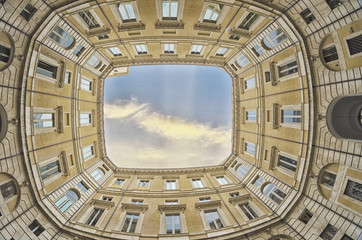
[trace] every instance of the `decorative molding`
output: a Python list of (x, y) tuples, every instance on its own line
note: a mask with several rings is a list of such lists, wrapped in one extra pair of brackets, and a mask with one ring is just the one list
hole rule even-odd
[(144, 211), (148, 210), (148, 208), (149, 206), (145, 204), (137, 204), (125, 203), (120, 204), (122, 205), (121, 208), (126, 210), (135, 211)]
[(161, 211), (184, 211), (186, 208), (186, 204), (178, 204), (176, 205), (158, 205), (158, 209)]
[(205, 208), (209, 208), (221, 206), (221, 200), (217, 200), (213, 201), (203, 202), (195, 203), (195, 207), (199, 209)]

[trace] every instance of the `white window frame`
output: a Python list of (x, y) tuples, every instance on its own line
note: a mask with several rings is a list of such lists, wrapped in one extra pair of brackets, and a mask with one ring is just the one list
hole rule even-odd
[[(248, 201), (239, 202), (235, 203), (235, 206), (238, 210), (241, 215), (244, 219), (245, 221), (249, 221), (254, 220), (258, 218), (259, 218), (265, 214), (258, 208), (256, 204), (249, 199)], [(241, 207), (239, 206), (243, 204), (248, 204), (251, 209), (256, 213), (257, 217), (250, 219), (247, 216), (241, 208)]]
[[(176, 18), (177, 19), (167, 18), (163, 19), (163, 11), (162, 2), (165, 0), (156, 0), (156, 5), (157, 17), (158, 21), (174, 21), (181, 22), (182, 18), (183, 11), (184, 7), (184, 4), (185, 0), (171, 0), (171, 1), (175, 1), (179, 2), (178, 3)], [(168, 0), (165, 1), (170, 1)]]
[[(141, 213), (139, 212), (135, 212), (129, 211), (131, 212), (126, 212), (123, 218), (123, 219), (120, 231), (122, 232), (133, 233), (138, 233), (137, 229), (139, 225), (139, 222), (141, 217)], [(134, 232), (130, 232), (131, 226), (132, 226), (132, 222), (134, 218), (135, 215), (138, 215), (137, 220), (137, 221)], [(128, 224), (126, 231), (122, 231), (126, 223), (127, 217), (128, 215), (133, 216), (129, 219), (131, 219)]]
[[(299, 157), (285, 152), (279, 151), (278, 154), (276, 161), (275, 168), (279, 171), (291, 176), (295, 178), (298, 173), (298, 168), (300, 160)], [(295, 172), (284, 167), (279, 165), (280, 160), (280, 156), (284, 156), (288, 158), (297, 162), (295, 166), (296, 169)], [(293, 165), (289, 163), (288, 163), (288, 165)]]
[[(257, 88), (256, 87), (256, 78), (257, 77), (254, 76), (250, 77), (246, 79), (245, 79), (243, 84), (245, 85), (243, 86), (245, 91), (253, 89)], [(252, 80), (250, 79), (254, 79), (254, 86), (246, 88), (248, 87), (245, 86), (247, 86), (246, 82)]]
[[(258, 25), (262, 22), (264, 18), (263, 15), (257, 12), (248, 10), (244, 12), (244, 13), (235, 25), (234, 29), (240, 29), (242, 31), (248, 31), (249, 33), (253, 32)], [(244, 20), (250, 13), (257, 14), (259, 16), (250, 26), (248, 30), (240, 28), (239, 27)]]
[[(82, 146), (82, 155), (83, 161), (86, 161), (91, 159), (95, 157), (96, 156), (96, 152), (95, 145), (94, 143), (86, 146)], [(85, 154), (85, 150), (88, 149), (89, 147), (92, 153), (91, 155), (87, 156), (83, 155)]]
[(112, 57), (113, 58), (117, 57), (121, 57), (124, 56), (122, 52), (118, 46), (114, 47), (110, 47), (109, 46), (108, 51)]
[[(304, 113), (302, 107), (301, 109), (301, 105), (286, 105), (284, 106), (280, 106), (280, 126), (283, 127), (294, 128), (301, 129), (302, 126), (304, 121), (303, 118)], [(300, 118), (297, 116), (300, 116), (301, 122), (286, 122), (288, 123), (282, 122), (282, 121), (284, 117), (284, 111), (301, 111), (301, 115), (285, 115), (287, 116), (291, 116), (294, 118)]]
[[(76, 202), (80, 199), (80, 196), (78, 192), (74, 189), (70, 189), (68, 190), (58, 198), (54, 201), (54, 204), (59, 211), (63, 213), (66, 213), (69, 209), (73, 207)], [(69, 197), (67, 194), (67, 193), (71, 191), (72, 191), (76, 194), (78, 199), (77, 199), (73, 202)], [(63, 211), (60, 209), (65, 206), (66, 206), (68, 202), (72, 202), (73, 203), (69, 206)], [(56, 204), (57, 202), (63, 198), (63, 197), (67, 198), (58, 206)]]
[[(263, 38), (261, 42), (262, 42), (263, 48), (267, 50), (271, 50), (275, 48), (285, 42), (289, 40), (289, 39), (288, 35), (284, 32), (282, 28), (278, 27), (271, 31)], [(281, 33), (275, 37), (274, 38), (270, 38), (269, 35), (273, 32), (277, 30), (278, 29), (282, 30), (281, 31)], [(279, 42), (276, 42), (277, 37), (282, 36), (283, 34), (287, 37), (286, 38)], [(267, 40), (269, 43), (270, 44), (271, 42), (271, 48), (264, 43), (264, 39), (265, 39), (268, 38)]]
[[(83, 112), (83, 111), (79, 113), (79, 122), (81, 126), (87, 126), (92, 125), (93, 121), (94, 121), (92, 112)], [(82, 123), (82, 119), (89, 119), (89, 122), (86, 122)], [(85, 115), (88, 115), (88, 118), (85, 118)]]
[[(139, 44), (135, 44), (134, 46), (135, 54), (138, 55), (145, 55), (149, 54), (148, 48), (146, 43), (141, 43)], [(138, 49), (139, 47), (141, 51), (139, 53)]]
[[(226, 218), (221, 209), (219, 206), (217, 207), (201, 209), (200, 213), (205, 227), (206, 231), (222, 229), (228, 226), (229, 225), (227, 221), (226, 223)], [(205, 212), (205, 211), (208, 212), (214, 211), (217, 213), (220, 220), (223, 226), (222, 227), (218, 227), (214, 229), (212, 229), (208, 221), (207, 216)], [(217, 226), (217, 224), (214, 225)], [(222, 215), (221, 213), (222, 212)]]
[[(163, 50), (163, 54), (175, 54), (176, 52), (176, 44), (174, 43), (164, 43), (162, 44)], [(173, 46), (172, 48), (170, 47)], [(173, 51), (170, 51), (171, 50)]]
[[(224, 175), (217, 175), (219, 176), (215, 176), (216, 181), (217, 181), (220, 186), (223, 186), (228, 185), (233, 183)], [(222, 179), (225, 181), (220, 180), (218, 179)]]
[[(262, 191), (263, 195), (265, 196), (273, 202), (278, 205), (282, 204), (282, 203), (285, 199), (287, 197), (287, 193), (282, 190), (282, 189), (278, 187), (274, 184), (270, 182), (268, 182), (263, 186)], [(264, 192), (264, 191), (267, 185), (270, 185), (268, 184), (272, 184), (272, 186), (270, 190), (266, 195)], [(285, 197), (283, 198), (277, 194), (275, 192), (276, 189), (284, 193), (285, 195)], [(280, 200), (280, 203), (275, 202), (270, 196), (271, 195), (273, 195)]]
[[(244, 177), (248, 176), (247, 175), (250, 171), (250, 167), (249, 167), (245, 164), (238, 164), (235, 169), (236, 173), (239, 173), (237, 174), (244, 178)], [(243, 166), (249, 169), (248, 170), (247, 172), (244, 171), (246, 170), (241, 167)], [(239, 168), (241, 168), (241, 171), (238, 171)]]
[[(64, 28), (58, 25), (56, 25), (48, 35), (49, 40), (50, 39), (57, 44), (63, 48), (67, 50), (69, 50), (73, 48), (76, 43), (76, 42), (75, 38), (66, 31), (65, 32)], [(56, 33), (55, 28), (58, 28), (62, 30), (66, 35), (67, 36), (60, 35), (57, 31)], [(52, 33), (58, 37), (60, 38), (60, 40), (59, 42), (52, 37), (49, 36), (52, 34)], [(70, 41), (70, 43), (67, 47), (67, 45)], [(65, 39), (68, 38), (68, 40)], [(62, 42), (65, 41), (67, 42)]]
[[(148, 179), (139, 179), (137, 185), (137, 187), (141, 188), (145, 188), (149, 189), (150, 187), (150, 183), (152, 182)], [(141, 182), (148, 182), (147, 186), (141, 186)]]
[[(59, 121), (59, 115), (64, 113), (58, 109), (48, 108), (33, 108), (33, 110), (31, 116), (31, 125), (32, 133), (35, 134), (47, 133), (51, 132), (55, 132), (59, 129), (59, 125), (64, 123), (60, 122)], [(46, 127), (36, 128), (34, 124), (34, 114), (53, 114), (53, 126), (51, 127)]]
[[(192, 55), (201, 55), (199, 56), (203, 55), (203, 53), (206, 48), (206, 46), (202, 44), (194, 43), (196, 44), (192, 44), (190, 50), (189, 54)], [(198, 51), (200, 47), (202, 48), (200, 49), (202, 50)]]
[[(104, 26), (104, 25), (98, 15), (94, 10), (95, 9), (90, 8), (88, 9), (83, 9), (79, 11), (78, 11), (71, 16), (79, 23), (82, 28), (89, 32), (92, 29), (103, 28)], [(81, 12), (82, 11), (89, 11), (91, 13), (92, 17), (94, 17), (97, 22), (99, 26), (100, 27), (93, 28), (89, 28), (89, 25), (84, 21), (82, 17), (79, 16), (79, 12)]]
[[(121, 186), (125, 184), (126, 180), (125, 178), (117, 177), (115, 177), (115, 179), (112, 185)], [(121, 184), (117, 184), (117, 181), (120, 180), (122, 181)]]
[[(108, 208), (97, 206), (92, 206), (94, 207), (89, 207), (89, 209), (85, 212), (83, 216), (80, 220), (81, 223), (82, 221), (85, 225), (93, 227), (99, 227), (99, 225), (100, 225), (107, 214)], [(95, 209), (97, 209), (103, 211), (101, 216), (100, 217), (97, 221), (95, 225), (91, 225), (86, 223), (88, 221)], [(94, 216), (92, 220), (93, 222), (96, 216), (95, 217)]]
[(109, 6), (115, 18), (120, 25), (127, 25), (140, 24), (141, 20), (140, 15), (138, 9), (136, 0), (130, 0), (132, 1), (125, 2), (123, 3), (128, 3), (132, 4), (133, 11), (135, 16), (136, 21), (124, 21), (118, 7), (118, 4), (110, 4)]
[[(86, 64), (93, 68), (96, 69), (100, 68), (102, 64), (102, 60), (97, 56), (95, 55), (93, 55), (88, 58), (86, 63), (88, 63)], [(98, 63), (96, 60), (95, 62), (95, 57), (98, 61)], [(97, 62), (97, 66), (95, 63)]]
[[(256, 122), (257, 120), (258, 113), (256, 109), (249, 109), (245, 110), (245, 121), (248, 122)], [(248, 116), (253, 117), (255, 116), (255, 120), (253, 119), (248, 119)], [(250, 113), (254, 113), (255, 111), (255, 115)]]
[(229, 52), (230, 49), (228, 47), (220, 46), (219, 47), (215, 54), (216, 57), (226, 57), (226, 56)]
[[(178, 184), (178, 180), (176, 179), (166, 179), (164, 182), (164, 190), (172, 191), (177, 190), (179, 189)], [(175, 186), (175, 188), (168, 188), (168, 182), (176, 182), (173, 184), (171, 184)]]
[[(195, 189), (205, 188), (206, 186), (202, 178), (194, 178), (190, 179), (191, 181), (192, 187)], [(202, 185), (198, 184), (196, 186), (195, 182), (196, 180), (198, 183), (202, 183), (200, 184)]]
[(178, 205), (179, 203), (178, 199), (166, 199), (165, 201), (165, 205)]
[[(255, 155), (257, 151), (257, 145), (253, 143), (246, 141), (244, 141), (244, 153), (245, 153), (253, 157), (255, 157)], [(253, 145), (254, 147), (254, 154), (251, 153), (246, 150), (248, 149), (247, 146), (249, 145)]]
[[(238, 68), (242, 68), (246, 67), (251, 64), (251, 63), (247, 55), (243, 54), (239, 55), (235, 61), (236, 65), (240, 67)], [(243, 56), (244, 58), (244, 59), (239, 61), (239, 58), (240, 60)]]
[[(36, 78), (50, 82), (55, 83), (56, 83), (60, 82), (60, 78), (62, 77), (62, 71), (63, 73), (62, 67), (60, 62), (58, 62), (55, 60), (44, 55), (40, 54), (37, 62), (35, 66), (35, 71)], [(54, 67), (57, 67), (57, 73), (55, 78), (54, 78), (47, 76), (44, 75), (37, 72), (38, 64), (39, 61), (41, 61)]]
[[(61, 156), (56, 156), (47, 160), (37, 163), (39, 173), (39, 177), (45, 186), (52, 182), (64, 175), (65, 169), (65, 168), (62, 158), (61, 160)], [(53, 163), (54, 162), (58, 162), (59, 170), (59, 172), (54, 174), (47, 178), (43, 179), (42, 177), (41, 168), (46, 166), (49, 164)]]
[[(90, 173), (90, 176), (95, 180), (93, 181), (99, 182), (99, 180), (101, 180), (105, 175), (105, 171), (103, 170), (99, 167), (95, 169)], [(98, 174), (94, 174), (94, 176), (93, 177), (93, 173), (95, 173), (97, 170)], [(102, 174), (99, 173), (102, 172)], [(97, 177), (100, 176), (99, 178)]]
[[(94, 84), (93, 80), (90, 79), (83, 76), (81, 76), (81, 78), (79, 82), (79, 86), (81, 90), (89, 92), (93, 92), (93, 88), (94, 88), (93, 84)], [(84, 84), (82, 84), (82, 80), (89, 82), (89, 88), (83, 88)]]

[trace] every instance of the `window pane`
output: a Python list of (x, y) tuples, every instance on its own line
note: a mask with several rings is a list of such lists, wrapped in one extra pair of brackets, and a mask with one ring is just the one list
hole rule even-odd
[(348, 179), (346, 187), (344, 194), (345, 194), (349, 196), (360, 201), (362, 201), (362, 184), (359, 183)]

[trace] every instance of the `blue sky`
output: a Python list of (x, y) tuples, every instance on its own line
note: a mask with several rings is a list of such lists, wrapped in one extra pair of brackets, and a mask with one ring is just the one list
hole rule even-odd
[(110, 78), (106, 79), (104, 100), (106, 149), (108, 157), (117, 165), (121, 167), (145, 167), (149, 168), (170, 167), (187, 167), (219, 164), (231, 153), (231, 80), (228, 74), (216, 67), (181, 65), (131, 66), (129, 75)]

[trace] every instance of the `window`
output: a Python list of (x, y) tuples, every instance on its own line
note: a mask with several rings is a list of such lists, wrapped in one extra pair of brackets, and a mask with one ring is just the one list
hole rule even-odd
[(123, 22), (135, 22), (136, 20), (136, 19), (132, 4), (130, 3), (122, 3), (118, 4), (118, 9), (121, 15)]
[(328, 224), (321, 234), (320, 233), (320, 237), (324, 240), (332, 240), (338, 231), (338, 229), (333, 226), (329, 224)]
[(210, 202), (211, 200), (211, 198), (209, 197), (202, 197), (204, 198), (199, 198), (199, 202), (201, 203), (202, 202)]
[(173, 190), (177, 189), (176, 182), (176, 180), (166, 180), (166, 184), (165, 189), (168, 190)]
[(123, 226), (121, 231), (124, 232), (129, 232), (134, 233), (136, 229), (137, 223), (139, 218), (139, 214), (131, 213), (127, 213), (126, 216)]
[(324, 185), (332, 188), (334, 185), (336, 177), (336, 174), (330, 172), (324, 171), (322, 173), (321, 180), (321, 184), (323, 184)]
[(230, 40), (236, 40), (236, 41), (240, 40), (240, 36), (235, 34), (231, 34), (229, 37)]
[(65, 83), (70, 84), (71, 80), (71, 72), (67, 71), (66, 70), (65, 77)]
[(93, 55), (87, 62), (87, 64), (88, 64), (94, 68), (96, 68), (100, 67), (101, 63), (100, 59)]
[(251, 25), (259, 18), (259, 15), (255, 13), (252, 13), (250, 12), (241, 23), (238, 27), (238, 28), (246, 30), (250, 30)]
[(240, 196), (240, 193), (238, 192), (232, 192), (234, 193), (229, 193), (229, 195), (231, 198)]
[(301, 117), (302, 111), (300, 110), (283, 110), (281, 111), (282, 117), (282, 123), (301, 123), (302, 121), (302, 115)]
[(203, 188), (204, 187), (203, 183), (201, 179), (192, 179), (192, 184), (194, 188)]
[(102, 34), (97, 36), (98, 40), (109, 39), (109, 38), (108, 34)]
[(238, 205), (242, 211), (247, 217), (250, 221), (251, 220), (259, 217), (257, 213), (252, 209), (249, 203), (243, 203)]
[(263, 177), (262, 179), (259, 175), (257, 178), (256, 177), (253, 183), (254, 186), (256, 187), (260, 186), (263, 180)]
[(163, 0), (162, 3), (162, 19), (165, 20), (175, 20), (177, 19), (178, 5), (178, 0)]
[(345, 234), (344, 234), (342, 238), (340, 239), (343, 240), (354, 240), (352, 238)]
[(51, 78), (56, 79), (57, 75), (58, 67), (56, 66), (51, 65), (43, 61), (39, 60), (38, 63), (36, 72), (47, 77)]
[(146, 45), (142, 44), (140, 45), (135, 45), (135, 48), (138, 54), (146, 54), (148, 53)]
[(42, 128), (53, 127), (55, 126), (54, 119), (54, 113), (34, 113), (33, 116), (34, 127), (37, 128)]
[(246, 152), (251, 154), (254, 155), (255, 153), (255, 145), (247, 142), (245, 144), (245, 150)]
[(64, 48), (67, 49), (71, 47), (74, 41), (74, 38), (71, 36), (60, 27), (58, 26), (56, 26), (48, 36), (57, 43)]
[(86, 159), (94, 155), (94, 146), (92, 145), (84, 147), (83, 147), (82, 151), (83, 155), (83, 159)]
[(178, 205), (178, 200), (166, 200), (165, 203), (165, 205)]
[(118, 177), (114, 183), (114, 185), (121, 185), (126, 181), (123, 179), (118, 179)]
[(255, 45), (252, 49), (254, 53), (258, 56), (262, 55), (263, 53), (262, 47), (261, 49), (259, 45)]
[(338, 55), (336, 47), (334, 45), (329, 47), (328, 47), (322, 50), (322, 54), (323, 58), (326, 63), (333, 61), (338, 60)]
[(205, 211), (205, 215), (207, 220), (209, 224), (211, 229), (216, 229), (224, 227), (224, 226), (221, 220), (217, 211), (218, 210), (208, 210), (210, 211)]
[(113, 56), (117, 57), (115, 56), (122, 56), (122, 54), (119, 48), (117, 47), (113, 47), (108, 49), (110, 50), (110, 51), (113, 55)]
[(166, 214), (166, 233), (168, 234), (172, 234), (181, 233), (180, 215), (178, 214)]
[(87, 224), (91, 226), (95, 226), (99, 220), (102, 215), (104, 211), (104, 209), (97, 209), (95, 208), (85, 223), (86, 224)]
[(248, 173), (250, 169), (244, 165), (240, 165), (237, 169), (236, 172), (239, 174), (243, 177), (245, 177), (247, 173)]
[(289, 75), (295, 73), (299, 72), (298, 71), (297, 61), (293, 61), (283, 65), (279, 66), (278, 67), (279, 78), (281, 78)]
[(342, 5), (341, 0), (325, 0), (326, 2), (332, 10), (336, 8), (341, 5)]
[(78, 13), (80, 17), (84, 20), (84, 22), (88, 25), (89, 29), (91, 29), (95, 28), (100, 27), (99, 23), (97, 21), (90, 11), (86, 10), (88, 11), (82, 11)]
[(357, 36), (346, 40), (348, 46), (349, 52), (351, 56), (362, 52), (362, 34), (361, 34)]
[(263, 44), (264, 44), (266, 48), (271, 49), (272, 49), (283, 42), (284, 41), (288, 39), (287, 35), (279, 28), (277, 28), (266, 36), (263, 40)]
[(56, 175), (61, 172), (60, 166), (59, 164), (59, 160), (56, 160), (49, 163), (44, 166), (40, 167), (40, 173), (43, 180), (44, 180)]
[(33, 15), (34, 15), (37, 10), (35, 7), (30, 4), (27, 4), (25, 8), (21, 11), (20, 16), (21, 16), (27, 21), (29, 21)]
[(67, 191), (65, 195), (64, 195), (59, 199), (55, 202), (55, 205), (59, 208), (61, 212), (64, 212), (72, 206), (79, 198), (78, 194), (74, 191), (72, 190), (68, 190), (70, 191)]
[(77, 45), (77, 48), (76, 46), (73, 52), (74, 55), (79, 56), (82, 52), (84, 49), (84, 48), (81, 44)]
[(245, 80), (245, 89), (248, 89), (255, 88), (255, 77)]
[(244, 55), (241, 55), (236, 61), (236, 62), (240, 67), (244, 67), (248, 65), (250, 62), (248, 58)]
[(16, 187), (14, 182), (12, 180), (1, 185), (0, 186), (1, 193), (3, 197), (5, 200), (10, 198), (16, 195), (17, 193)]
[(9, 50), (11, 49), (2, 45), (0, 45), (0, 61), (7, 63), (9, 61), (10, 53), (11, 51)]
[(279, 166), (293, 172), (296, 172), (297, 164), (297, 160), (292, 159), (288, 157), (281, 155), (279, 155), (278, 166)]
[(141, 187), (148, 187), (149, 185), (149, 180), (140, 180), (138, 186)]
[(90, 91), (91, 89), (92, 91), (92, 81), (82, 78), (81, 79), (81, 83), (80, 85), (81, 89)]
[(234, 71), (237, 71), (239, 69), (233, 64), (229, 65), (232, 67)]
[(200, 54), (203, 48), (203, 45), (192, 45), (191, 52), (191, 54)]
[(223, 176), (216, 177), (217, 180), (220, 185), (224, 185), (229, 184), (229, 182), (224, 176)]
[(89, 189), (88, 188), (83, 182), (79, 182), (77, 185), (79, 189), (83, 192), (85, 192)]
[(279, 204), (282, 202), (286, 195), (285, 193), (275, 186), (272, 184), (270, 183), (266, 185), (263, 190), (263, 194), (265, 195), (276, 203)]
[(216, 53), (215, 55), (218, 56), (224, 56), (228, 49), (229, 48), (221, 47), (220, 47)]
[(249, 121), (256, 121), (257, 117), (257, 115), (256, 111), (246, 111), (246, 120)]
[(303, 10), (300, 14), (301, 16), (307, 24), (311, 23), (315, 18), (315, 17), (312, 13), (308, 7), (307, 9)]
[(135, 204), (143, 204), (144, 201), (139, 199), (132, 199), (132, 202), (130, 203)]
[(304, 223), (305, 224), (307, 224), (309, 222), (313, 215), (308, 209), (305, 209), (298, 218), (298, 220)]
[(81, 113), (80, 116), (80, 123), (81, 125), (90, 124), (91, 122), (91, 113)]
[(113, 198), (111, 197), (103, 196), (102, 199), (104, 201), (112, 201)]
[(44, 232), (45, 229), (41, 226), (37, 220), (34, 220), (29, 226), (28, 224), (29, 229), (33, 232), (35, 236), (39, 236), (42, 232)]
[(220, 14), (222, 7), (222, 5), (221, 4), (213, 3), (209, 3), (208, 8), (207, 7), (206, 12), (203, 21), (206, 22), (216, 23), (217, 20)]
[(270, 71), (266, 71), (265, 74), (265, 82), (270, 82), (271, 80), (271, 76)]
[(98, 168), (92, 172), (91, 175), (96, 181), (100, 180), (104, 175), (104, 171), (99, 168)]
[(174, 53), (175, 51), (175, 44), (169, 43), (165, 44), (163, 44), (164, 49), (164, 53)]
[(344, 194), (357, 200), (362, 201), (362, 184), (359, 183), (351, 180), (348, 180), (347, 183), (344, 193)]

